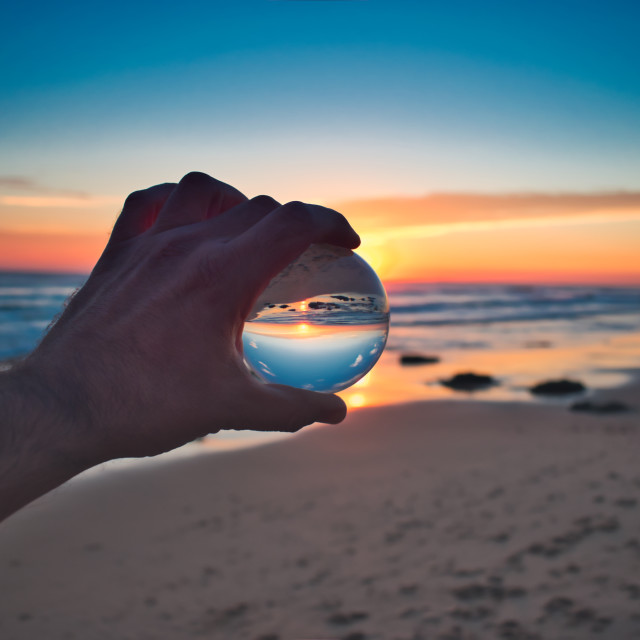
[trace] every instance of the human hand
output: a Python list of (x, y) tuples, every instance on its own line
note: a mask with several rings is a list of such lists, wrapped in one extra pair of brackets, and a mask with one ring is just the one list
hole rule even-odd
[(110, 458), (155, 455), (222, 428), (294, 431), (314, 421), (336, 423), (343, 419), (347, 408), (337, 396), (263, 383), (251, 375), (242, 361), (241, 341), (244, 319), (269, 281), (312, 243), (328, 243), (355, 249), (360, 239), (338, 212), (296, 202), (282, 205), (265, 195), (249, 200), (237, 190), (206, 175), (192, 172), (176, 184), (163, 184), (129, 195), (107, 246), (85, 286), (70, 301), (64, 313), (23, 365), (33, 384), (53, 404), (65, 432), (48, 439), (66, 457), (82, 461), (85, 467)]

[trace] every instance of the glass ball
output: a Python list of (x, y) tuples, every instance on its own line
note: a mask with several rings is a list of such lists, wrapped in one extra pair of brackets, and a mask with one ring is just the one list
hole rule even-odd
[(245, 322), (242, 338), (245, 362), (251, 371), (264, 382), (282, 384), (317, 391), (334, 393), (350, 386), (360, 379), (375, 365), (385, 346), (389, 328), (389, 304), (383, 285), (374, 271), (361, 257), (349, 250), (331, 245), (313, 245), (273, 279), (257, 301)]

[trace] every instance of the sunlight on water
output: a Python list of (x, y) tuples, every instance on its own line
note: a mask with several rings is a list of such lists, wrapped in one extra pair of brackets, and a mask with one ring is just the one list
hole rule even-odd
[(350, 251), (326, 245), (314, 245), (272, 281), (255, 305), (245, 324), (243, 336), (244, 357), (249, 368), (262, 380), (316, 391), (335, 392), (345, 389), (363, 377), (377, 363), (386, 343), (389, 324), (389, 304), (383, 286), (373, 270), (358, 256)]

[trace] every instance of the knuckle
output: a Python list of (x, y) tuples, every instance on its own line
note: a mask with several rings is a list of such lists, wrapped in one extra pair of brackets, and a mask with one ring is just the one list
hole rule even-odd
[(333, 214), (335, 219), (335, 223), (345, 227), (349, 227), (350, 226), (348, 221), (346, 217), (341, 213), (333, 210), (331, 210)]
[(168, 182), (159, 184), (152, 188), (153, 192), (155, 196), (160, 198), (165, 197), (165, 198), (172, 194), (176, 187), (177, 187), (177, 183), (169, 183)]
[(194, 171), (186, 174), (180, 181), (181, 185), (191, 186), (206, 185), (210, 184), (213, 180), (213, 178), (202, 172)]
[(295, 231), (302, 231), (308, 229), (311, 224), (311, 214), (307, 205), (301, 202), (294, 201), (285, 204), (276, 211), (276, 218), (278, 223), (285, 228), (290, 228)]
[(348, 222), (345, 216), (336, 210), (318, 205), (311, 205), (316, 213), (317, 211), (318, 216), (325, 220), (327, 224), (336, 225), (343, 225), (348, 226)]
[(129, 194), (125, 200), (124, 204), (124, 208), (128, 208), (133, 205), (138, 206), (146, 201), (148, 197), (148, 190), (136, 190)]
[(259, 195), (251, 198), (251, 203), (259, 207), (269, 211), (273, 210), (279, 207), (280, 205), (275, 199), (270, 196), (266, 195)]

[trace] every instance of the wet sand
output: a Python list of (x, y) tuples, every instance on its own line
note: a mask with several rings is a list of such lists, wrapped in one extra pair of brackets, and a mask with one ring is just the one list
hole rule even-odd
[(354, 411), (343, 425), (311, 429), (292, 439), (252, 449), (202, 455), (78, 478), (0, 525), (0, 635), (4, 640), (213, 638), (259, 640), (415, 640), (640, 638), (640, 384), (601, 393), (601, 399), (624, 400), (634, 411), (611, 416), (569, 412), (565, 403), (535, 404), (434, 401)]

